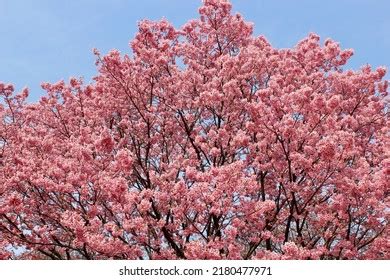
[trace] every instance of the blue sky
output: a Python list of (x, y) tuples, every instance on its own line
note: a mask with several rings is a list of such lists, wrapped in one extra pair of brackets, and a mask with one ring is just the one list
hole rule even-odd
[[(117, 49), (124, 53), (129, 53), (128, 42), (133, 38), (137, 29), (137, 21), (146, 18), (156, 20), (165, 17), (178, 28), (188, 20), (197, 16), (197, 9), (201, 4), (201, 0), (67, 0), (0, 0), (0, 81), (13, 83), (18, 90), (26, 86), (31, 90), (30, 101), (37, 101), (44, 93), (40, 88), (40, 83), (45, 81), (54, 82), (63, 79), (67, 81), (70, 76), (83, 76), (87, 82), (96, 74), (92, 49), (96, 47), (104, 54), (111, 49)], [(381, 65), (390, 67), (390, 0), (273, 0), (232, 0), (234, 11), (241, 13), (246, 20), (255, 23), (255, 35), (264, 34), (274, 47), (283, 48), (292, 47), (310, 32), (314, 32), (320, 35), (322, 39), (331, 38), (341, 43), (342, 48), (353, 48), (356, 53), (347, 67), (356, 69), (368, 63), (375, 67)]]

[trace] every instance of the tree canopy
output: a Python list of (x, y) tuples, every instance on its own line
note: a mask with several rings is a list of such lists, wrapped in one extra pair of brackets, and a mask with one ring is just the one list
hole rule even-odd
[[(276, 49), (262, 36), (253, 36), (251, 24), (231, 12), (231, 3), (223, 0), (205, 0), (199, 11), (199, 17), (178, 29), (165, 20), (155, 22), (146, 20), (139, 23), (139, 32), (131, 42), (132, 53), (125, 56), (114, 50), (103, 56), (95, 50), (98, 72), (92, 83), (86, 84), (79, 78), (42, 85), (47, 94), (36, 103), (26, 103), (28, 89), (16, 94), (11, 84), (0, 83), (0, 94), (3, 100), (0, 106), (0, 258), (49, 259), (389, 259), (389, 194), (390, 156), (388, 97), (388, 81), (384, 80), (386, 69), (364, 66), (356, 71), (342, 69), (354, 52), (340, 49), (339, 44), (329, 39), (322, 43), (316, 34), (310, 34), (291, 49)], [(11, 248), (23, 248), (16, 257)]]

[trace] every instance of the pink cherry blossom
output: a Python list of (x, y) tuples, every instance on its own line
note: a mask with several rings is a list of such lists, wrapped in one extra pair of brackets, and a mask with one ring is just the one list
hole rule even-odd
[[(0, 258), (39, 259), (390, 259), (389, 224), (390, 134), (388, 81), (384, 80), (386, 68), (371, 69), (368, 65), (358, 70), (342, 70), (353, 52), (341, 49), (338, 43), (328, 39), (322, 44), (319, 35), (310, 34), (291, 49), (275, 49), (263, 36), (257, 37), (252, 34), (253, 26), (231, 11), (233, 6), (226, 0), (205, 0), (196, 19), (177, 29), (167, 21), (140, 21), (138, 33), (130, 44), (132, 55), (124, 55), (115, 50), (103, 56), (95, 49), (98, 73), (90, 85), (76, 78), (42, 86), (47, 93), (38, 103), (26, 103), (28, 90), (16, 94), (12, 85), (0, 82), (0, 250)], [(13, 248), (25, 248), (15, 255)]]

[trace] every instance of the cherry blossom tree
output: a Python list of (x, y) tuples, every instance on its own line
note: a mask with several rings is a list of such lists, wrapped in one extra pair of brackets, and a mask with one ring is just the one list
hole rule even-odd
[(252, 25), (231, 12), (231, 4), (224, 0), (205, 0), (199, 11), (200, 17), (177, 29), (165, 20), (154, 22), (146, 20), (139, 23), (139, 32), (131, 43), (132, 54), (123, 56), (115, 50), (102, 57), (96, 50), (98, 73), (90, 85), (80, 79), (41, 85), (48, 93), (37, 103), (27, 104), (27, 89), (16, 95), (12, 85), (0, 83), (0, 198), (0, 258), (47, 259), (389, 259), (389, 189), (390, 161), (388, 81), (384, 80), (385, 69), (366, 66), (357, 71), (343, 70), (353, 50), (341, 50), (339, 44), (329, 39), (322, 43), (318, 35), (310, 34), (292, 49), (274, 49), (264, 37), (252, 35)]

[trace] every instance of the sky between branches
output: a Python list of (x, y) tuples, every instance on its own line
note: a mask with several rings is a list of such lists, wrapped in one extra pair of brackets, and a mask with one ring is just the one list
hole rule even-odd
[[(83, 76), (87, 82), (96, 74), (94, 63), (95, 59), (91, 49), (98, 48), (103, 54), (112, 49), (117, 49), (124, 53), (129, 53), (128, 43), (134, 36), (137, 30), (137, 21), (145, 18), (155, 20), (164, 17), (178, 27), (182, 26), (188, 20), (197, 17), (197, 9), (201, 4), (201, 0), (145, 0), (141, 1), (121, 0), (86, 0), (70, 1), (48, 0), (0, 0), (0, 81), (13, 83), (18, 91), (25, 86), (31, 88), (29, 101), (37, 101), (44, 93), (40, 86), (43, 81), (53, 82), (63, 79), (67, 81), (70, 76)], [(355, 69), (368, 63), (375, 67), (382, 65), (390, 68), (390, 39), (388, 35), (390, 28), (390, 1), (384, 0), (302, 0), (298, 1), (282, 0), (271, 1), (261, 0), (232, 0), (233, 10), (242, 14), (246, 20), (254, 23), (256, 35), (264, 34), (274, 47), (283, 48), (292, 47), (309, 33), (314, 32), (320, 35), (322, 40), (329, 37), (341, 43), (342, 48), (352, 48), (356, 51), (347, 67)]]

